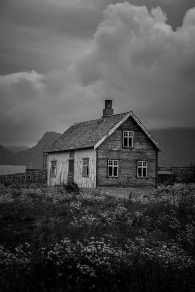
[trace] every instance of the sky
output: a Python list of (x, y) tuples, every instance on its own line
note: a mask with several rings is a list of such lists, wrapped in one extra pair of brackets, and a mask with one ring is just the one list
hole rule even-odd
[(195, 127), (195, 5), (194, 0), (134, 0), (125, 2), (121, 1), (105, 0), (0, 0), (0, 142), (3, 146), (22, 145), (34, 146), (47, 130), (62, 133), (75, 122), (101, 118), (105, 99), (113, 99), (114, 114), (132, 111), (140, 119), (147, 129), (181, 127)]

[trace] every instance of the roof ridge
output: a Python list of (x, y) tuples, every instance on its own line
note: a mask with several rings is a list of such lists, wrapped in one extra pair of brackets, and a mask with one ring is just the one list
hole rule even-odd
[(73, 123), (72, 125), (74, 125), (88, 122), (100, 120), (101, 119), (110, 118), (114, 116), (127, 114), (131, 111), (122, 113), (116, 114), (114, 114), (110, 116), (103, 117), (95, 119), (85, 121)]

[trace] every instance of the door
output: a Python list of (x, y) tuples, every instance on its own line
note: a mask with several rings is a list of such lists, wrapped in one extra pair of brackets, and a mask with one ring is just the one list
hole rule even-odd
[(74, 160), (69, 160), (69, 164), (68, 179), (68, 183), (73, 183), (74, 181)]

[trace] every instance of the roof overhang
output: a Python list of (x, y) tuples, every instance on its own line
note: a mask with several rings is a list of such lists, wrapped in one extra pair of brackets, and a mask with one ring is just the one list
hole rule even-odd
[(117, 130), (120, 126), (121, 125), (130, 117), (132, 117), (134, 120), (140, 127), (147, 136), (155, 145), (158, 150), (164, 152), (163, 148), (161, 147), (160, 146), (157, 142), (147, 130), (144, 126), (134, 114), (131, 110), (128, 114), (108, 132), (102, 139), (98, 141), (94, 147), (94, 150), (100, 146), (109, 136)]

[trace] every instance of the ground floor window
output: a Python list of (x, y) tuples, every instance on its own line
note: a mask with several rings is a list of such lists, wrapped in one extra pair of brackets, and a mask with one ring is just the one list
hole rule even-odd
[(82, 176), (85, 177), (89, 177), (89, 158), (83, 158), (83, 165)]
[(108, 177), (118, 177), (118, 160), (108, 160)]
[(51, 176), (55, 177), (56, 176), (57, 168), (57, 161), (56, 160), (52, 160), (51, 163)]
[(142, 178), (146, 178), (147, 176), (147, 161), (138, 161), (137, 164), (137, 177)]

